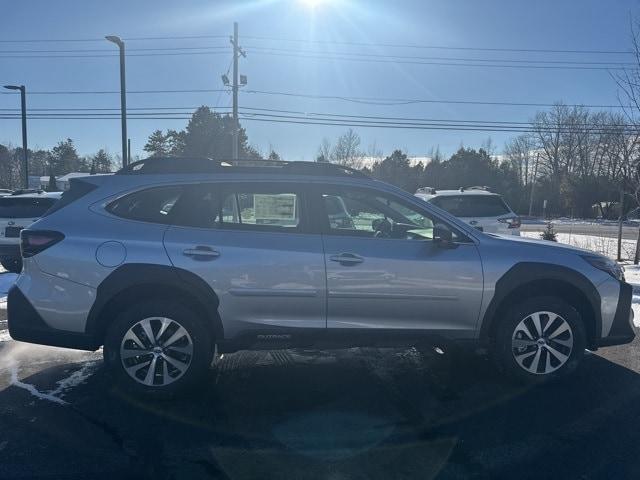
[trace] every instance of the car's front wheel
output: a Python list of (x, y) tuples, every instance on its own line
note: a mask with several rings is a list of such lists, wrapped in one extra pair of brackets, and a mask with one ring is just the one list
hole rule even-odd
[(528, 299), (511, 307), (506, 315), (497, 326), (494, 339), (494, 353), (499, 365), (506, 374), (519, 380), (536, 381), (551, 379), (571, 372), (576, 369), (583, 357), (586, 344), (586, 335), (584, 325), (580, 316), (576, 309), (560, 298), (548, 296), (541, 296)]
[(201, 319), (191, 309), (177, 302), (158, 300), (137, 303), (121, 313), (108, 330), (104, 351), (105, 363), (111, 368), (120, 384), (130, 390), (153, 395), (171, 395), (184, 390), (202, 379), (211, 360), (212, 350), (212, 335), (206, 329)]

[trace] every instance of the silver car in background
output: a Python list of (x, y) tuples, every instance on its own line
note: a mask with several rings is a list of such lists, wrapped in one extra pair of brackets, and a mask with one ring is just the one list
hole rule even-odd
[(20, 234), (21, 230), (28, 227), (52, 207), (61, 196), (63, 192), (54, 192), (32, 191), (28, 193), (21, 191), (16, 191), (6, 195), (0, 195), (0, 263), (3, 268), (11, 272), (18, 273), (22, 267), (22, 261), (20, 251)]
[(53, 209), (21, 234), (24, 269), (7, 297), (10, 336), (21, 341), (92, 350), (104, 345), (105, 362), (123, 386), (149, 394), (170, 394), (198, 383), (217, 352), (301, 347), (422, 346), (454, 343), (488, 349), (505, 375), (526, 381), (558, 377), (575, 369), (587, 348), (627, 343), (633, 339), (631, 291), (618, 264), (600, 255), (555, 243), (483, 233), (411, 194), (338, 165), (297, 162), (268, 163), (263, 167), (224, 164), (204, 159), (155, 158), (135, 163), (112, 176), (77, 178)]

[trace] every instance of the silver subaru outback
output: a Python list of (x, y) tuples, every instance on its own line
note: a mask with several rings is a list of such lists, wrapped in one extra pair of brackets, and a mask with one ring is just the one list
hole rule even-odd
[(622, 268), (607, 258), (587, 251), (542, 241), (483, 233), (413, 195), (350, 169), (329, 164), (273, 162), (250, 166), (199, 159), (154, 158), (135, 163), (114, 175), (73, 179), (71, 188), (45, 216), (20, 234), (24, 268), (8, 298), (9, 333), (15, 340), (94, 351), (104, 345), (105, 362), (124, 386), (148, 393), (174, 393), (199, 381), (217, 352), (300, 347), (423, 346), (451, 342), (481, 347), (491, 353), (505, 374), (523, 380), (553, 378), (575, 370), (587, 348), (628, 343), (634, 338), (631, 307), (632, 287), (624, 281)]

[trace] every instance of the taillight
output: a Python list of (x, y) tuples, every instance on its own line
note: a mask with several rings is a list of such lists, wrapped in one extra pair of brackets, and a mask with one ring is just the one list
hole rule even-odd
[(508, 228), (520, 228), (521, 224), (521, 221), (519, 217), (510, 217), (512, 218), (507, 218), (499, 219), (498, 221), (502, 223), (506, 223), (508, 224)]
[(35, 230), (23, 229), (20, 234), (21, 242), (21, 253), (23, 258), (28, 258), (37, 254), (54, 245), (64, 239), (64, 235), (61, 233), (56, 231), (40, 230)]

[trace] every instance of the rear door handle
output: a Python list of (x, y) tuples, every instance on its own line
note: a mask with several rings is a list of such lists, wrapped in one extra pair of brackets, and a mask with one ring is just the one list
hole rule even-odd
[(201, 259), (214, 259), (220, 256), (220, 252), (215, 250), (210, 247), (204, 246), (196, 246), (196, 247), (183, 250), (183, 255), (191, 257), (195, 257)]
[(331, 261), (337, 262), (346, 265), (353, 265), (358, 264), (364, 262), (364, 258), (358, 255), (351, 253), (341, 253), (337, 255), (332, 255), (329, 257)]

